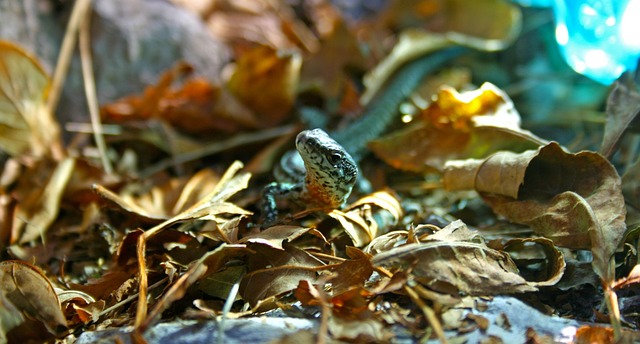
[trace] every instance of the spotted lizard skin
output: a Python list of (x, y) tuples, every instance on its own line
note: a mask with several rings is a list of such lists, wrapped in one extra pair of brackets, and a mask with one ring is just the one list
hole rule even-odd
[(270, 224), (276, 221), (277, 214), (275, 197), (279, 195), (287, 195), (291, 199), (307, 208), (339, 208), (345, 203), (357, 179), (358, 171), (357, 164), (348, 152), (325, 132), (321, 129), (301, 131), (296, 138), (296, 145), (297, 151), (302, 159), (306, 171), (304, 175), (298, 173), (296, 179), (288, 182), (275, 182), (268, 185), (263, 192), (263, 205), (265, 216), (265, 223)]

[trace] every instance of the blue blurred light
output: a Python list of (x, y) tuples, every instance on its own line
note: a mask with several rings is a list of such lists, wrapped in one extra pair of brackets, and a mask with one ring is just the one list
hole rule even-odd
[(553, 4), (554, 14), (556, 21), (555, 35), (563, 57), (574, 70), (594, 80), (606, 85), (610, 84), (620, 76), (624, 71), (635, 69), (640, 57), (640, 0), (556, 0)]

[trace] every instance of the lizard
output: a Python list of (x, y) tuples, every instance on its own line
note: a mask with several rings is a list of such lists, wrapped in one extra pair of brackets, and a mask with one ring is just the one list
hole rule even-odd
[(321, 129), (314, 129), (301, 131), (296, 138), (296, 148), (299, 156), (302, 160), (305, 169), (304, 173), (297, 172), (296, 177), (287, 176), (292, 182), (274, 182), (266, 186), (263, 191), (263, 213), (265, 218), (264, 223), (270, 224), (275, 222), (277, 215), (277, 207), (274, 195), (287, 195), (291, 199), (308, 207), (331, 208), (341, 207), (346, 201), (357, 179), (358, 171), (357, 163), (345, 149)]
[(424, 77), (439, 68), (448, 61), (461, 54), (465, 49), (461, 47), (453, 47), (420, 57), (401, 66), (387, 82), (382, 92), (368, 104), (363, 115), (345, 128), (329, 135), (321, 129), (305, 130), (296, 136), (296, 150), (285, 153), (274, 172), (277, 181), (266, 186), (262, 192), (264, 225), (269, 225), (275, 222), (277, 215), (276, 196), (285, 196), (308, 207), (337, 208), (343, 206), (356, 183), (358, 172), (358, 163), (366, 153), (368, 142), (380, 136), (392, 122), (402, 101), (409, 96), (420, 83)]

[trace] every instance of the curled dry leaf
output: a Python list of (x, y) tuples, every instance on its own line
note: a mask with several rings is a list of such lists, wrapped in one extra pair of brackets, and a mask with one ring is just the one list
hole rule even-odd
[[(399, 200), (389, 191), (379, 191), (366, 196), (358, 200), (349, 206), (346, 211), (334, 210), (327, 215), (338, 220), (356, 247), (362, 247), (368, 244), (375, 238), (379, 236), (385, 229), (394, 224), (400, 219), (403, 213)], [(370, 207), (375, 205), (375, 208)]]
[(234, 73), (229, 81), (229, 88), (236, 97), (260, 115), (260, 122), (266, 126), (274, 125), (284, 120), (292, 108), (295, 100), (302, 60), (301, 56), (295, 52), (286, 53), (267, 46), (258, 46), (240, 56)]
[(270, 227), (258, 233), (245, 236), (238, 242), (243, 243), (260, 243), (265, 244), (277, 249), (283, 249), (283, 242), (286, 241), (290, 242), (306, 233), (311, 232), (310, 228), (286, 225), (276, 226)]
[(28, 154), (39, 157), (53, 154), (53, 158), (60, 158), (63, 153), (59, 126), (46, 104), (46, 99), (50, 84), (50, 80), (40, 64), (31, 56), (19, 47), (7, 41), (0, 41), (0, 148), (13, 156)]
[(519, 152), (535, 148), (546, 142), (520, 127), (520, 117), (507, 94), (490, 83), (485, 83), (477, 90), (460, 93), (451, 88), (442, 88), (430, 106), (423, 111), (421, 121), (370, 143), (370, 147), (376, 155), (395, 168), (417, 172), (441, 171), (447, 161), (455, 159), (484, 158), (497, 151), (506, 150)]
[(610, 259), (620, 243), (626, 230), (625, 219), (626, 211), (621, 189), (621, 181), (615, 169), (603, 156), (593, 152), (567, 153), (557, 144), (553, 142), (535, 151), (529, 151), (518, 154), (507, 152), (497, 153), (484, 160), (451, 161), (445, 166), (444, 185), (448, 190), (473, 189), (477, 190), (494, 211), (514, 222), (530, 225), (536, 233), (553, 240), (555, 245), (576, 249), (591, 249), (594, 257), (593, 266), (597, 274), (606, 281), (613, 282), (613, 272), (609, 265)]
[(559, 282), (562, 278), (566, 267), (566, 263), (562, 254), (550, 239), (539, 237), (537, 238), (522, 238), (510, 239), (504, 246), (502, 250), (510, 254), (511, 257), (519, 268), (521, 275), (525, 275), (523, 271), (530, 268), (535, 274), (532, 272), (526, 275), (527, 279), (531, 285), (538, 287), (552, 286)]
[(59, 300), (48, 278), (37, 268), (25, 262), (19, 261), (4, 261), (0, 263), (0, 291), (6, 298), (10, 302), (18, 309), (22, 312), (42, 322), (51, 333), (55, 333), (57, 327), (61, 326), (66, 328), (66, 319), (61, 309)]

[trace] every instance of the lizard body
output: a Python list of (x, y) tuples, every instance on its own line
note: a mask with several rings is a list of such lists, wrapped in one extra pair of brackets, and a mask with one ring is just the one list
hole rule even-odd
[[(286, 152), (275, 171), (277, 182), (269, 184), (263, 191), (263, 211), (266, 225), (275, 222), (277, 211), (275, 197), (286, 195), (300, 203), (310, 206), (338, 208), (344, 204), (356, 181), (358, 163), (366, 152), (368, 142), (380, 136), (392, 122), (402, 101), (409, 96), (420, 83), (423, 78), (463, 52), (464, 48), (454, 47), (420, 57), (403, 65), (387, 82), (382, 92), (368, 104), (364, 114), (357, 120), (344, 129), (332, 133), (333, 139), (320, 129), (309, 130), (301, 132), (296, 139), (296, 151)], [(340, 156), (344, 159), (343, 163), (327, 164), (331, 153), (336, 153), (335, 158)], [(353, 179), (341, 179), (341, 176), (349, 176), (353, 173)], [(321, 162), (320, 156), (324, 157)]]

